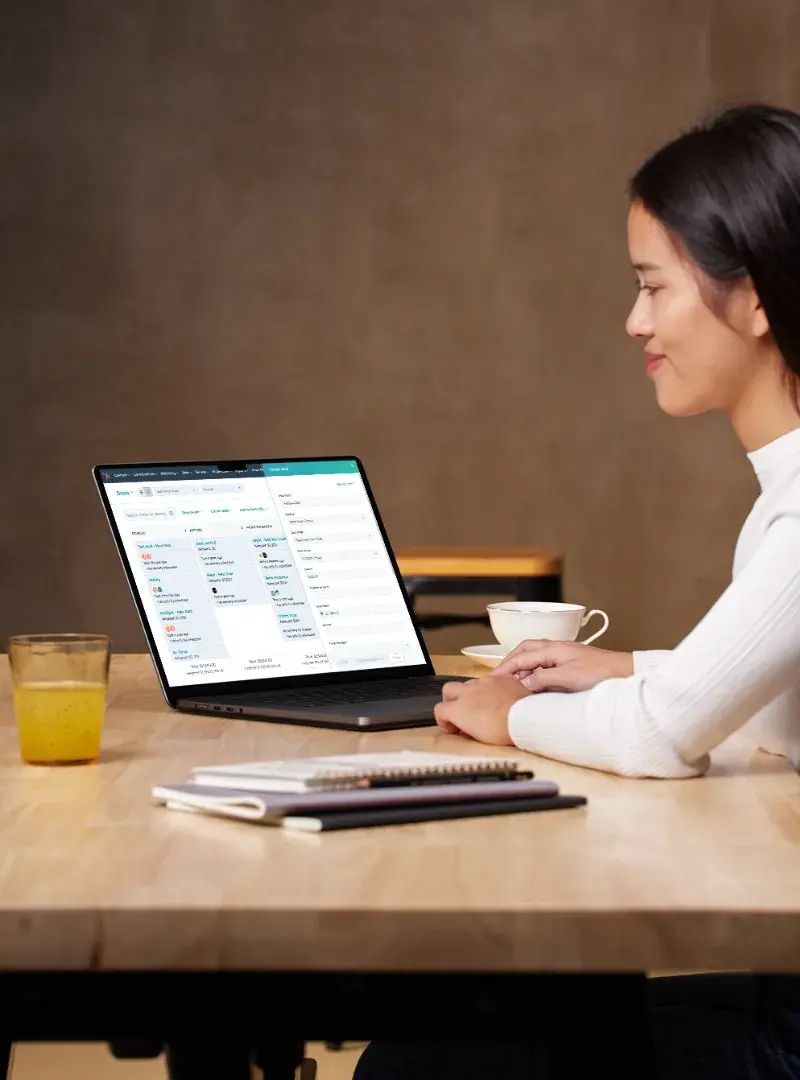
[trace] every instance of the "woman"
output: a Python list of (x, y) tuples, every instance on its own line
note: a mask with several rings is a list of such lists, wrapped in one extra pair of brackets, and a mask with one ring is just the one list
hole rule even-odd
[(785, 110), (753, 106), (733, 109), (665, 146), (644, 164), (632, 180), (628, 233), (631, 258), (640, 289), (627, 323), (628, 334), (641, 340), (659, 404), (668, 415), (685, 417), (719, 409), (727, 415), (757, 475), (762, 492), (742, 530), (735, 555), (733, 583), (691, 633), (673, 651), (618, 653), (574, 643), (524, 642), (488, 678), (446, 686), (436, 719), (447, 732), (462, 732), (482, 742), (513, 745), (555, 759), (627, 775), (677, 778), (702, 774), (709, 766), (708, 752), (754, 716), (764, 748), (800, 762), (800, 206), (800, 117)]
[[(756, 473), (762, 491), (740, 533), (734, 559), (733, 582), (698, 625), (671, 651), (620, 653), (574, 643), (525, 641), (487, 678), (446, 686), (435, 719), (445, 731), (493, 744), (513, 745), (551, 758), (629, 776), (680, 778), (701, 775), (708, 769), (710, 751), (746, 723), (756, 725), (760, 746), (800, 764), (800, 116), (787, 110), (755, 105), (732, 108), (665, 145), (640, 168), (630, 183), (629, 248), (640, 291), (627, 322), (627, 333), (643, 342), (647, 370), (662, 410), (680, 418), (716, 410), (725, 412)], [(665, 1077), (800, 1078), (800, 996), (793, 980), (743, 978), (732, 984), (729, 978), (696, 980), (658, 980), (654, 985), (654, 1030)], [(485, 1060), (472, 1071), (441, 1045), (435, 1055), (420, 1046), (394, 1047), (390, 1054), (377, 1043), (364, 1055), (357, 1077), (472, 1077), (495, 1074)], [(533, 1048), (484, 1047), (484, 1051), (517, 1058), (520, 1076), (533, 1076)]]

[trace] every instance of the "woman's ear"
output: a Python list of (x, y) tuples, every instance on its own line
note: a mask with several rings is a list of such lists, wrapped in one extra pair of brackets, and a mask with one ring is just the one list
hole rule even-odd
[(760, 338), (766, 337), (770, 332), (770, 325), (763, 307), (759, 302), (753, 313), (753, 335)]
[(747, 294), (747, 306), (749, 313), (750, 328), (753, 336), (759, 338), (766, 337), (770, 332), (769, 321), (763, 306), (752, 282), (748, 279), (746, 284)]

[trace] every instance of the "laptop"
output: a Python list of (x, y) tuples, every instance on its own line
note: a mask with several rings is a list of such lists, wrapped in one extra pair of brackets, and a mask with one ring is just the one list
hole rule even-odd
[(359, 730), (381, 730), (430, 725), (446, 678), (436, 676), (361, 462), (353, 457), (210, 461), (99, 465), (92, 471), (167, 702), (176, 710)]

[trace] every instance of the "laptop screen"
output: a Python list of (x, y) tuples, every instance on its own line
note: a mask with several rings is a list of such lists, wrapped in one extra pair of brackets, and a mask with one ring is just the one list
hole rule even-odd
[(169, 686), (180, 686), (417, 665), (426, 661), (356, 459), (252, 463), (227, 469), (214, 464), (110, 467), (97, 471)]

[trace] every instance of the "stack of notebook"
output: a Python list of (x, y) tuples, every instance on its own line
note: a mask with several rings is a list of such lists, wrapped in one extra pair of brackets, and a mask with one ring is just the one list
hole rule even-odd
[(553, 782), (536, 779), (515, 760), (456, 756), (410, 751), (395, 753), (361, 754), (201, 767), (194, 768), (192, 779), (184, 784), (158, 786), (152, 789), (153, 798), (172, 809), (219, 815), (309, 832), (407, 823), (443, 818), (470, 817), (566, 808), (586, 805), (584, 796), (562, 795)]

